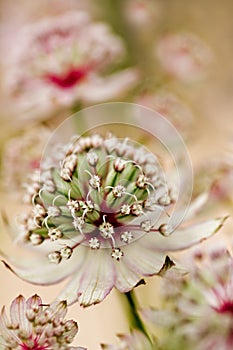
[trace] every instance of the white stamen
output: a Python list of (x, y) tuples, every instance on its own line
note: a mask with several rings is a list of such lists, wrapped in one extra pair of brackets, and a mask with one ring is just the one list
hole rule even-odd
[(87, 161), (91, 167), (92, 165), (94, 168), (97, 164), (99, 159), (97, 154), (94, 152), (91, 152), (87, 153)]
[(142, 206), (142, 205), (138, 203), (134, 203), (131, 207), (131, 211), (133, 215), (138, 216), (142, 214), (143, 213)]
[(92, 237), (89, 241), (89, 245), (91, 249), (99, 249), (100, 247), (100, 242), (96, 237)]
[(49, 206), (47, 210), (47, 213), (49, 217), (56, 217), (60, 216), (61, 212), (60, 208), (59, 208), (55, 206)]
[(63, 237), (63, 233), (57, 228), (49, 228), (48, 231), (48, 236), (51, 240), (52, 241), (58, 240), (59, 239)]
[(148, 179), (144, 174), (140, 174), (137, 179), (136, 182), (136, 186), (141, 189), (145, 188), (147, 185)]
[[(114, 227), (109, 223), (104, 221), (99, 227), (100, 233), (102, 237), (106, 238), (106, 239), (111, 237), (114, 233)], [(105, 216), (104, 214), (103, 220), (105, 220)]]
[(123, 197), (122, 196), (124, 193), (125, 195), (126, 189), (125, 187), (121, 185), (118, 185), (112, 189), (113, 196), (117, 198)]
[(115, 248), (111, 250), (113, 251), (112, 252), (111, 254), (112, 258), (113, 258), (118, 261), (122, 258), (124, 254), (120, 248)]
[(126, 231), (121, 234), (121, 238), (122, 242), (126, 243), (127, 244), (131, 242), (133, 238), (134, 237), (132, 232), (128, 231)]
[(99, 176), (97, 175), (92, 175), (89, 181), (90, 186), (94, 189), (95, 189), (99, 190), (101, 185), (101, 181)]
[(151, 221), (149, 220), (144, 220), (146, 221), (142, 221), (140, 225), (142, 229), (146, 232), (150, 232), (150, 231), (152, 227)]
[(72, 256), (73, 251), (71, 247), (67, 246), (63, 247), (60, 251), (61, 257), (67, 260), (68, 259)]
[(63, 180), (68, 181), (72, 181), (71, 176), (72, 178), (72, 171), (71, 173), (70, 169), (66, 168), (62, 168), (60, 172), (60, 176)]
[(129, 215), (131, 211), (131, 209), (129, 205), (125, 204), (121, 206), (120, 211), (122, 215)]
[(85, 223), (84, 219), (82, 218), (84, 217), (76, 217), (73, 222), (73, 225), (75, 229), (80, 231), (81, 233), (82, 231), (82, 229)]
[(43, 238), (38, 234), (36, 233), (32, 233), (29, 238), (32, 244), (34, 245), (38, 245), (42, 243), (43, 242)]
[(48, 259), (49, 259), (51, 263), (58, 264), (61, 262), (62, 258), (60, 253), (61, 252), (55, 251), (49, 254), (48, 255)]

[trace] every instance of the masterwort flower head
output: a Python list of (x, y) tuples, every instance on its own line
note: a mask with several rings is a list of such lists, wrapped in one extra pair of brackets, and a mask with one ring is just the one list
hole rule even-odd
[(16, 136), (9, 139), (5, 144), (2, 157), (2, 169), (1, 173), (4, 184), (4, 188), (8, 191), (18, 190), (22, 189), (22, 185), (25, 181), (25, 173), (33, 171), (40, 168), (40, 163), (41, 153), (50, 135), (51, 135), (49, 129), (45, 127), (36, 125), (34, 127), (24, 130), (24, 132)]
[(152, 342), (141, 332), (137, 330), (133, 330), (130, 335), (118, 335), (119, 341), (119, 343), (114, 345), (101, 344), (102, 349), (105, 350), (156, 350), (157, 348), (154, 343), (152, 345)]
[[(200, 250), (196, 252), (195, 257), (192, 261), (192, 269), (190, 275), (186, 276), (173, 272), (169, 271), (163, 281), (164, 310), (160, 311), (152, 310), (148, 310), (144, 313), (147, 318), (157, 323), (161, 321), (164, 327), (168, 332), (169, 343), (186, 344), (186, 349), (196, 349), (205, 350), (214, 349), (228, 350), (233, 349), (233, 258), (228, 250), (214, 247), (216, 248), (210, 252), (203, 252)], [(165, 349), (173, 349), (171, 345)]]
[(192, 33), (186, 32), (180, 33), (168, 33), (161, 37), (158, 42), (156, 46), (156, 55), (161, 65), (167, 73), (178, 79), (182, 81), (189, 82), (199, 80), (204, 77), (212, 60), (212, 54), (210, 49), (199, 37)]
[(180, 98), (173, 93), (164, 89), (162, 89), (152, 93), (146, 92), (140, 95), (137, 99), (137, 103), (139, 103), (158, 112), (162, 115), (166, 117), (178, 130), (184, 134), (188, 134), (191, 128), (193, 120), (193, 115), (191, 110), (188, 105), (183, 102)]
[(222, 219), (212, 220), (168, 234), (167, 225), (168, 218), (166, 209), (175, 201), (168, 187), (158, 160), (150, 151), (128, 139), (119, 139), (110, 135), (103, 137), (97, 133), (89, 136), (78, 137), (58, 151), (52, 153), (54, 159), (43, 161), (41, 174), (33, 173), (27, 187), (28, 192), (26, 199), (32, 202), (31, 211), (20, 220), (16, 239), (40, 254), (36, 261), (21, 267), (11, 258), (7, 258), (9, 262), (15, 265), (14, 272), (23, 279), (38, 284), (52, 284), (70, 276), (70, 281), (59, 298), (72, 303), (78, 300), (84, 306), (99, 302), (104, 299), (114, 286), (121, 292), (127, 292), (136, 286), (143, 276), (149, 276), (162, 273), (174, 264), (167, 256), (167, 252), (186, 248), (203, 240), (218, 230), (222, 223)]
[(17, 108), (21, 107), (22, 112), (30, 112), (30, 115), (37, 113), (43, 116), (43, 112), (53, 112), (56, 108), (70, 106), (75, 103), (92, 103), (115, 98), (124, 93), (137, 79), (138, 73), (134, 70), (129, 69), (106, 76), (106, 68), (117, 63), (123, 58), (125, 51), (124, 45), (120, 38), (113, 34), (107, 24), (100, 22), (93, 22), (85, 11), (73, 11), (57, 16), (44, 18), (37, 22), (30, 24), (19, 33), (19, 43), (9, 56), (6, 69), (6, 81), (9, 93), (16, 103)]
[(10, 307), (10, 320), (8, 317), (5, 310), (5, 305), (2, 309), (0, 316), (0, 344), (4, 345), (4, 350), (66, 350), (70, 349), (77, 350), (85, 350), (83, 347), (69, 347), (78, 331), (78, 327), (76, 322), (72, 320), (64, 320), (67, 310), (67, 305), (65, 301), (55, 302), (49, 306), (43, 304), (41, 298), (35, 294), (27, 300), (21, 295), (14, 299)]

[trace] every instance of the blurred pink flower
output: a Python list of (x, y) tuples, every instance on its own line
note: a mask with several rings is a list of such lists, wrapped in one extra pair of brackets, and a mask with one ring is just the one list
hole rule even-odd
[[(8, 267), (21, 278), (35, 284), (53, 284), (70, 276), (70, 281), (58, 298), (72, 303), (77, 301), (84, 306), (100, 302), (110, 293), (114, 286), (121, 292), (128, 292), (138, 284), (143, 276), (160, 275), (175, 264), (167, 257), (167, 252), (185, 249), (210, 236), (220, 228), (224, 219), (211, 220), (192, 226), (178, 229), (168, 235), (166, 225), (169, 219), (166, 210), (174, 201), (168, 188), (163, 173), (156, 156), (142, 146), (135, 145), (130, 139), (118, 139), (111, 136), (104, 138), (97, 134), (77, 138), (63, 148), (64, 156), (44, 169), (38, 178), (34, 174), (28, 187), (29, 198), (32, 202), (31, 210), (18, 225), (15, 239), (35, 252), (35, 261), (26, 259), (20, 264), (11, 255), (6, 258), (15, 268)], [(190, 207), (190, 212), (195, 213), (202, 200)]]
[(195, 255), (189, 263), (191, 272), (189, 276), (179, 274), (173, 271), (169, 271), (164, 278), (162, 291), (164, 300), (163, 305), (165, 309), (159, 310), (148, 309), (143, 312), (145, 318), (157, 324), (162, 325), (167, 332), (166, 349), (180, 349), (181, 347), (174, 348), (171, 344), (185, 344), (185, 348), (192, 350), (193, 349), (207, 350), (212, 349), (231, 350), (233, 347), (233, 276), (232, 272), (233, 268), (233, 258), (229, 251), (225, 248), (215, 247), (208, 252), (204, 252), (200, 250), (196, 251)]
[(164, 90), (159, 90), (154, 93), (145, 93), (138, 97), (136, 102), (154, 110), (158, 112), (163, 116), (167, 118), (180, 132), (186, 134), (190, 131), (191, 125), (193, 121), (193, 116), (191, 111), (187, 105), (175, 95), (171, 92)]
[(192, 33), (185, 33), (176, 33), (166, 34), (161, 37), (157, 43), (155, 51), (158, 59), (161, 65), (166, 72), (174, 77), (178, 79), (186, 82), (190, 82), (202, 79), (205, 75), (212, 60), (212, 54), (210, 48), (198, 37)]
[(95, 102), (116, 98), (123, 95), (138, 80), (138, 72), (134, 69), (119, 71), (106, 77), (106, 68), (119, 62), (122, 58), (125, 51), (123, 43), (120, 38), (113, 34), (107, 24), (92, 22), (87, 13), (79, 11), (73, 11), (54, 17), (45, 18), (24, 28), (17, 37), (18, 43), (14, 48), (8, 58), (6, 73), (6, 80), (9, 92), (15, 103), (15, 108), (21, 107), (25, 118), (34, 114), (38, 115), (55, 111), (59, 107), (68, 107), (77, 102), (92, 102), (92, 95)]
[(20, 190), (27, 179), (25, 178), (26, 174), (30, 173), (34, 170), (40, 168), (40, 162), (42, 154), (43, 149), (48, 141), (50, 134), (49, 129), (45, 127), (36, 125), (34, 127), (27, 129), (22, 133), (17, 136), (11, 138), (5, 143), (2, 158), (2, 180), (4, 183), (4, 187), (9, 191)]
[(200, 164), (196, 172), (194, 190), (194, 195), (199, 195), (203, 191), (210, 191), (211, 204), (214, 201), (218, 201), (231, 198), (233, 191), (233, 158), (231, 153), (226, 153), (221, 156), (216, 157), (204, 164)]
[(137, 330), (133, 330), (130, 335), (118, 335), (119, 340), (119, 344), (113, 345), (101, 344), (102, 349), (105, 350), (154, 350), (158, 348), (154, 346), (156, 344), (152, 344), (144, 334)]
[(49, 306), (43, 305), (41, 298), (35, 294), (27, 300), (20, 294), (11, 304), (10, 311), (10, 322), (6, 314), (5, 307), (3, 307), (0, 316), (0, 344), (4, 346), (4, 349), (19, 350), (69, 350), (85, 350), (84, 348), (78, 347), (70, 347), (69, 344), (71, 344), (78, 331), (78, 327), (76, 322), (72, 320), (65, 321), (64, 318), (67, 312), (67, 306), (65, 301), (55, 302)]
[(146, 28), (149, 28), (157, 22), (160, 15), (160, 5), (159, 1), (149, 0), (127, 0), (125, 3), (126, 8), (125, 9), (125, 13), (126, 17), (130, 22), (132, 25), (137, 26), (143, 30)]

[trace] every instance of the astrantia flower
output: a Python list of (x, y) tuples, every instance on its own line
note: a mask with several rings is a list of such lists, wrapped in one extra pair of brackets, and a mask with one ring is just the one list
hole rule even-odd
[[(52, 284), (70, 276), (70, 281), (59, 297), (71, 303), (78, 300), (84, 306), (99, 302), (104, 299), (114, 286), (121, 292), (128, 292), (137, 285), (143, 276), (148, 276), (160, 273), (173, 264), (166, 256), (168, 251), (183, 249), (199, 242), (218, 230), (222, 223), (221, 219), (213, 220), (175, 232), (166, 237), (167, 231), (166, 225), (168, 218), (164, 207), (168, 207), (173, 201), (157, 159), (151, 152), (127, 139), (118, 139), (110, 136), (105, 138), (97, 134), (84, 137), (79, 137), (58, 152), (51, 152), (55, 158), (51, 164), (46, 158), (41, 175), (33, 174), (28, 185), (28, 199), (31, 198), (33, 205), (28, 215), (24, 216), (18, 228), (17, 240), (22, 240), (27, 247), (33, 248), (40, 254), (36, 262), (14, 267), (14, 272), (23, 279), (38, 284)], [(8, 261), (17, 265), (9, 256)]]
[(119, 343), (115, 345), (109, 345), (103, 344), (101, 345), (102, 349), (107, 350), (156, 350), (157, 347), (149, 341), (147, 337), (141, 332), (136, 330), (133, 330), (131, 334), (127, 335), (118, 335), (119, 341)]
[[(172, 343), (174, 338), (176, 343), (182, 342), (186, 344), (185, 349), (216, 350), (232, 350), (233, 344), (233, 258), (228, 251), (216, 247), (211, 253), (202, 253), (201, 251), (196, 253), (196, 261), (192, 261), (192, 270), (190, 276), (182, 276), (176, 273), (169, 271), (164, 280), (163, 296), (165, 301), (165, 310), (159, 311), (147, 310), (144, 314), (151, 320), (157, 323), (161, 322), (168, 333), (168, 340), (166, 344)], [(172, 349), (175, 347), (169, 346), (165, 349)]]
[(187, 133), (191, 126), (193, 120), (193, 116), (191, 111), (189, 107), (178, 98), (177, 96), (170, 92), (164, 90), (160, 90), (154, 93), (146, 93), (138, 97), (137, 102), (145, 106), (153, 109), (170, 120), (173, 125), (180, 131)]
[(223, 155), (211, 160), (204, 164), (200, 164), (196, 172), (195, 181), (196, 183), (194, 188), (197, 191), (193, 194), (197, 195), (203, 191), (209, 190), (211, 197), (211, 202), (216, 201), (227, 199), (232, 197), (233, 185), (233, 158), (232, 153), (228, 154), (223, 154)]
[(55, 302), (49, 306), (44, 306), (40, 297), (35, 294), (27, 300), (21, 294), (11, 303), (10, 312), (10, 318), (8, 318), (4, 306), (2, 309), (0, 316), (0, 344), (3, 345), (5, 350), (65, 350), (69, 349), (84, 350), (86, 349), (79, 347), (69, 347), (78, 331), (78, 327), (76, 322), (72, 320), (64, 320), (67, 310), (67, 306), (65, 301)]
[(19, 190), (22, 186), (25, 181), (25, 173), (27, 173), (40, 168), (40, 162), (41, 152), (50, 135), (50, 131), (46, 128), (37, 125), (37, 126), (24, 131), (24, 132), (19, 135), (8, 140), (5, 144), (3, 153), (2, 158), (2, 178), (4, 182), (4, 188), (8, 191), (15, 190)]
[(172, 34), (167, 34), (161, 37), (156, 46), (156, 54), (159, 61), (161, 65), (166, 72), (179, 79), (183, 81), (190, 82), (195, 81), (202, 78), (205, 74), (210, 63), (212, 59), (212, 55), (209, 47), (196, 36), (192, 33), (170, 33)]
[(26, 27), (19, 36), (17, 47), (7, 62), (11, 66), (6, 71), (6, 78), (10, 94), (15, 100), (17, 107), (21, 106), (22, 111), (30, 111), (30, 114), (54, 111), (59, 106), (69, 106), (76, 102), (95, 102), (115, 98), (124, 93), (137, 79), (137, 73), (133, 70), (127, 70), (108, 76), (103, 77), (104, 70), (121, 59), (124, 53), (124, 47), (120, 38), (113, 34), (107, 24), (92, 22), (87, 13), (75, 11), (66, 13), (56, 17), (45, 18)]

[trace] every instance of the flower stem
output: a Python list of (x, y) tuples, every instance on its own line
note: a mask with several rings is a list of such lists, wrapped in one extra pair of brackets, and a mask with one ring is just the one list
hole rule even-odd
[(130, 327), (134, 329), (138, 329), (139, 330), (146, 335), (146, 336), (151, 342), (151, 339), (145, 326), (139, 314), (138, 309), (138, 303), (136, 299), (136, 297), (133, 290), (126, 293), (124, 293), (124, 295), (126, 298), (127, 303), (129, 312), (129, 319)]

